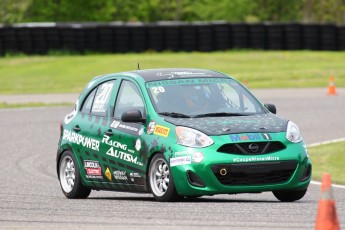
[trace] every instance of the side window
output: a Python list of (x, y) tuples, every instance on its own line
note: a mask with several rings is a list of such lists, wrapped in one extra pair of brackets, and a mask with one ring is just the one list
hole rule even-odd
[(110, 81), (103, 83), (97, 87), (97, 91), (94, 98), (91, 110), (91, 114), (96, 115), (102, 116), (106, 116), (108, 107), (108, 103), (110, 98), (115, 81)]
[(94, 97), (97, 88), (95, 88), (88, 96), (85, 101), (84, 100), (83, 106), (81, 110), (82, 113), (90, 113), (92, 104)]
[(144, 105), (143, 100), (139, 91), (137, 87), (131, 82), (127, 81), (123, 81), (120, 88), (117, 99), (115, 107), (114, 116), (116, 118), (120, 118), (123, 112), (130, 110), (136, 109), (141, 111), (142, 114), (144, 114), (145, 108), (144, 110)]

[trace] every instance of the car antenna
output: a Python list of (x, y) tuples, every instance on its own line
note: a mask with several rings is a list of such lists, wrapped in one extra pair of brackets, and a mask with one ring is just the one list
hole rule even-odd
[(140, 70), (140, 63), (138, 61), (137, 66), (137, 70)]

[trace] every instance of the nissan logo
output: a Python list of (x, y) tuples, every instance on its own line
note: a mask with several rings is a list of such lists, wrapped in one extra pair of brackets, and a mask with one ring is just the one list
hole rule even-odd
[(254, 143), (252, 143), (248, 146), (249, 150), (251, 150), (252, 152), (256, 152), (260, 149), (259, 148), (258, 144)]

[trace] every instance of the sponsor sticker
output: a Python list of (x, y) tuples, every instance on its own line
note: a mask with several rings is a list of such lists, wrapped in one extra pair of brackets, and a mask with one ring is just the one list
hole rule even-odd
[(281, 159), (278, 157), (266, 156), (268, 157), (256, 157), (240, 158), (233, 158), (233, 162), (239, 163), (240, 162), (253, 162), (270, 161), (278, 161)]
[(126, 180), (127, 182), (128, 178), (126, 174), (126, 171), (122, 171), (118, 170), (113, 172), (114, 178), (114, 179), (119, 180)]
[(71, 113), (67, 114), (64, 120), (65, 124), (69, 124), (77, 114), (78, 110), (79, 98), (76, 102), (74, 107)]
[(181, 165), (186, 165), (191, 164), (191, 156), (184, 156), (182, 157), (170, 158), (170, 165), (171, 167)]
[(234, 142), (238, 142), (255, 141), (266, 140), (270, 140), (272, 139), (270, 135), (267, 133), (252, 133), (248, 134), (231, 134), (230, 137), (231, 141)]
[(130, 176), (130, 180), (133, 182), (137, 179), (135, 178), (139, 179), (137, 178), (141, 178), (140, 174), (136, 172), (131, 172), (129, 176)]
[(107, 166), (105, 173), (106, 178), (110, 181), (112, 180), (112, 175), (108, 167)]
[(152, 134), (154, 130), (156, 125), (155, 121), (150, 121), (150, 122), (147, 129), (147, 134)]
[(166, 137), (168, 136), (170, 129), (170, 128), (164, 126), (158, 125), (156, 125), (156, 126), (153, 133), (157, 135), (163, 136)]
[(102, 173), (101, 172), (101, 168), (98, 161), (93, 161), (85, 160), (84, 163), (84, 167), (86, 171), (86, 178), (95, 179), (103, 179)]
[(138, 152), (141, 148), (141, 140), (138, 138), (136, 141), (135, 148)]
[(62, 139), (66, 140), (72, 143), (74, 143), (93, 150), (99, 151), (99, 145), (100, 145), (99, 141), (88, 137), (84, 137), (83, 135), (67, 130), (64, 130)]

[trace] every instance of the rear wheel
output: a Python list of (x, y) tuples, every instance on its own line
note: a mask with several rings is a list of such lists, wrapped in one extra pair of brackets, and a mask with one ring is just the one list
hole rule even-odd
[(307, 189), (303, 189), (305, 190), (287, 190), (277, 191), (273, 191), (274, 196), (279, 200), (283, 202), (291, 202), (302, 199), (306, 193), (307, 191)]
[(181, 198), (177, 193), (175, 187), (174, 181), (172, 176), (170, 170), (168, 163), (165, 158), (163, 154), (156, 154), (153, 158), (150, 164), (149, 171), (149, 182), (151, 190), (156, 200), (164, 202), (176, 201)]
[(59, 163), (59, 174), (60, 184), (63, 192), (66, 197), (71, 199), (86, 198), (88, 197), (91, 191), (91, 189), (84, 187), (81, 181), (79, 168), (77, 162), (73, 153), (69, 151), (65, 151), (62, 156)]

